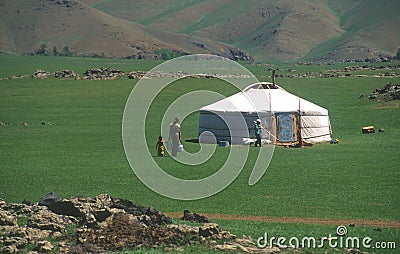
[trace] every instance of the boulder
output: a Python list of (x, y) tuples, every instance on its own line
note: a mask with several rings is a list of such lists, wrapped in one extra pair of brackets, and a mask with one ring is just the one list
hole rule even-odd
[(16, 217), (12, 216), (9, 212), (2, 210), (0, 210), (0, 226), (16, 226), (17, 224), (17, 222)]
[(54, 77), (59, 78), (71, 79), (72, 78), (77, 78), (78, 76), (74, 71), (70, 70), (60, 70), (62, 71), (57, 71), (54, 73)]
[(56, 193), (52, 192), (49, 193), (43, 196), (42, 197), (40, 200), (38, 204), (44, 206), (46, 206), (53, 203), (61, 201), (61, 199)]
[(210, 237), (218, 235), (220, 231), (218, 225), (219, 224), (211, 223), (207, 223), (200, 227), (199, 228), (199, 236), (207, 238), (208, 237)]
[(83, 74), (83, 79), (115, 79), (119, 77), (124, 76), (125, 74), (123, 71), (111, 68), (107, 67), (109, 68), (98, 68), (90, 69), (86, 70)]
[(6, 245), (8, 246), (4, 246), (0, 248), (0, 252), (3, 253), (16, 253), (18, 252), (18, 248), (14, 245)]
[(52, 251), (54, 247), (51, 242), (50, 242), (46, 240), (42, 240), (44, 241), (40, 241), (36, 242), (36, 245), (34, 250), (38, 251), (39, 252), (47, 253)]
[(82, 218), (85, 216), (84, 215), (71, 201), (65, 200), (61, 200), (63, 201), (54, 202), (47, 205), (48, 208), (53, 212), (60, 215), (72, 216), (76, 218)]
[(47, 78), (51, 76), (51, 73), (46, 71), (41, 70), (37, 70), (30, 76), (35, 79), (39, 78), (44, 79), (42, 78)]
[(127, 76), (130, 79), (139, 79), (143, 78), (146, 74), (148, 72), (140, 71), (132, 71), (128, 73)]
[(382, 88), (377, 88), (373, 91), (370, 94), (368, 98), (370, 99), (374, 99), (387, 101), (396, 100), (400, 100), (400, 84), (393, 85), (389, 82)]
[[(37, 253), (61, 252), (66, 253), (105, 253), (140, 248), (166, 247), (172, 250), (184, 250), (185, 245), (205, 243), (207, 248), (212, 248), (222, 242), (228, 243), (234, 241), (233, 245), (224, 249), (234, 248), (243, 252), (254, 252), (256, 246), (250, 244), (244, 240), (240, 242), (236, 236), (227, 231), (222, 230), (216, 223), (206, 223), (200, 226), (181, 225), (173, 225), (170, 219), (153, 207), (144, 207), (125, 199), (113, 198), (106, 194), (102, 194), (94, 198), (73, 197), (63, 200), (53, 192), (42, 197), (40, 204), (8, 204), (0, 199), (0, 249), (0, 253), (13, 253), (18, 252), (25, 253), (30, 249)], [(190, 215), (198, 220), (206, 221), (204, 216), (193, 214), (187, 211), (186, 216)], [(17, 218), (26, 217), (27, 222), (17, 224)]]
[(210, 222), (209, 219), (204, 216), (200, 215), (196, 213), (190, 213), (190, 211), (186, 210), (184, 210), (184, 216), (179, 219), (192, 222), (203, 223), (208, 223)]

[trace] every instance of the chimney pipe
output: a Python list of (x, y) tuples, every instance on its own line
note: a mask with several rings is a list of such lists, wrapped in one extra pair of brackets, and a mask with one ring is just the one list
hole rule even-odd
[(275, 71), (277, 70), (273, 69), (272, 72), (272, 77), (271, 75), (272, 79), (272, 82), (275, 87)]

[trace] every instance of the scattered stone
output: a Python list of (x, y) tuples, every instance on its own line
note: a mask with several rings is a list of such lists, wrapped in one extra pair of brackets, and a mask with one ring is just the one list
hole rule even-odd
[(172, 220), (152, 207), (145, 207), (135, 204), (129, 200), (113, 198), (106, 194), (102, 194), (94, 198), (71, 197), (70, 199), (59, 200), (58, 196), (54, 193), (49, 196), (44, 196), (47, 203), (47, 207), (53, 212), (60, 215), (68, 216), (72, 216), (81, 224), (92, 227), (104, 221), (114, 213), (127, 213), (136, 216), (139, 220), (147, 225), (159, 225), (172, 223)]
[(400, 100), (400, 84), (392, 85), (390, 82), (386, 84), (384, 88), (377, 88), (370, 94), (368, 98), (370, 99), (374, 99), (387, 101), (396, 100)]
[(49, 241), (45, 240), (41, 241), (36, 242), (36, 245), (34, 250), (35, 250), (39, 252), (47, 252), (45, 253), (52, 251), (54, 247)]
[(28, 200), (26, 199), (23, 199), (22, 204), (24, 204), (30, 206), (33, 204)]
[(54, 73), (54, 77), (59, 78), (71, 79), (72, 78), (78, 78), (78, 76), (74, 71), (70, 70), (60, 70), (62, 71), (57, 71)]
[(218, 224), (214, 223), (207, 223), (202, 226), (199, 227), (199, 236), (202, 237), (206, 238), (211, 237), (218, 239), (231, 239), (236, 237), (236, 236), (226, 231), (221, 231)]
[(182, 220), (193, 222), (204, 223), (209, 223), (210, 221), (204, 216), (200, 215), (196, 213), (190, 213), (190, 211), (186, 210), (184, 210), (183, 215), (184, 213), (183, 217), (179, 218)]
[(193, 41), (192, 44), (198, 47), (203, 49), (207, 49), (207, 48), (206, 44), (205, 44), (201, 42)]
[(183, 224), (176, 225), (172, 224), (168, 225), (167, 226), (167, 227), (173, 230), (181, 233), (185, 235), (191, 235), (194, 237), (199, 235), (199, 227), (195, 227)]
[(236, 48), (233, 48), (233, 47), (228, 49), (229, 51), (228, 55), (231, 55), (227, 58), (229, 58), (236, 61), (252, 61), (253, 59), (251, 55), (246, 52)]
[[(228, 252), (253, 253), (278, 253), (282, 251), (277, 247), (271, 246), (267, 246), (264, 248), (259, 248), (251, 237), (243, 235), (242, 238), (235, 238), (233, 241), (225, 242), (222, 244), (218, 244), (213, 247), (216, 250)], [(293, 248), (292, 251), (296, 251)]]
[(249, 79), (253, 77), (252, 76), (244, 74), (228, 74), (208, 73), (204, 73), (190, 74), (186, 72), (182, 71), (171, 72), (159, 71), (146, 72), (138, 71), (133, 71), (129, 73), (128, 74), (128, 78), (133, 79), (139, 79), (144, 78), (148, 79), (157, 78), (183, 78), (187, 77), (194, 78), (221, 78), (219, 79), (228, 78), (241, 78), (239, 79), (247, 78)]
[(47, 78), (51, 76), (51, 73), (46, 71), (41, 70), (37, 70), (30, 76), (35, 79), (39, 78), (44, 79), (42, 78)]
[(46, 122), (42, 121), (40, 124), (44, 126), (55, 126), (55, 124), (54, 123)]
[[(152, 207), (146, 207), (135, 204), (129, 200), (110, 197), (106, 194), (102, 194), (94, 198), (72, 197), (68, 199), (62, 199), (53, 192), (42, 197), (39, 203), (9, 204), (0, 199), (0, 253), (27, 253), (29, 249), (33, 249), (32, 253), (60, 252), (65, 253), (105, 253), (140, 248), (155, 248), (162, 247), (171, 251), (184, 252), (187, 245), (201, 244), (207, 248), (226, 251), (252, 253), (268, 253), (280, 251), (277, 247), (261, 249), (257, 247), (251, 238), (238, 238), (229, 232), (222, 229), (216, 223), (205, 223), (200, 226), (178, 225), (171, 224), (172, 220)], [(190, 215), (202, 221), (209, 221), (204, 217), (187, 211), (186, 216)], [(26, 217), (27, 223), (17, 223), (17, 218)]]
[(113, 249), (120, 250), (127, 247), (154, 247), (162, 245), (160, 244), (172, 245), (183, 240), (184, 235), (179, 232), (175, 232), (159, 225), (149, 226), (143, 223), (134, 215), (125, 213), (116, 213), (108, 217), (104, 222), (100, 224), (98, 228), (80, 228), (78, 231), (78, 242), (82, 244), (91, 244), (96, 245), (105, 250)]
[(3, 78), (0, 80), (9, 79), (16, 79), (25, 78), (30, 76), (32, 76), (28, 74), (24, 74), (22, 75), (14, 75), (7, 78)]
[[(286, 69), (288, 73), (282, 74), (277, 74), (276, 77), (283, 78), (335, 78), (358, 77), (378, 77), (376, 78), (386, 77), (395, 78), (400, 76), (398, 72), (400, 65), (396, 64), (378, 65), (373, 66), (364, 64), (365, 65), (354, 65), (345, 67), (342, 69), (331, 69), (321, 72), (311, 72), (299, 73), (294, 69), (290, 68)], [(33, 78), (45, 78), (52, 77), (68, 79), (115, 79), (125, 75), (123, 71), (111, 68), (95, 68), (86, 70), (81, 77), (72, 70), (62, 70), (52, 73), (42, 70), (37, 70), (30, 76)], [(126, 74), (126, 76), (130, 79), (140, 79), (144, 77), (148, 78), (161, 77), (185, 77), (190, 76), (194, 78), (207, 78), (212, 77), (223, 78), (227, 76), (230, 78), (250, 78), (248, 77), (241, 77), (244, 75), (222, 75), (216, 76), (213, 74), (203, 74), (189, 75), (186, 73), (181, 73), (151, 72), (146, 77), (147, 71), (132, 71)], [(227, 53), (231, 59), (241, 60), (250, 59), (251, 57), (242, 52), (238, 52), (234, 49), (228, 52)], [(30, 75), (17, 75), (5, 78), (0, 78), (0, 80), (5, 79), (24, 78)], [(365, 72), (369, 71), (373, 71), (372, 74), (352, 75), (352, 72), (359, 72), (361, 71)], [(311, 65), (311, 63), (305, 63), (299, 62), (298, 65)], [(382, 73), (376, 73), (376, 70), (382, 70)], [(271, 71), (273, 68), (267, 68), (266, 71)], [(254, 63), (254, 65), (263, 65), (258, 63)], [(322, 63), (313, 63), (318, 65)], [(197, 46), (201, 47), (202, 43)], [(333, 63), (327, 62), (328, 65)]]
[(47, 230), (53, 232), (65, 232), (65, 226), (73, 223), (76, 220), (71, 220), (69, 217), (63, 216), (58, 215), (49, 210), (45, 208), (41, 209), (43, 210), (39, 210), (31, 214), (32, 215), (28, 218), (28, 222), (27, 226), (31, 228), (36, 228), (42, 230)]
[(8, 211), (4, 211), (0, 210), (0, 226), (16, 226), (17, 224), (16, 218), (10, 215)]
[(82, 79), (92, 79), (96, 80), (101, 79), (116, 79), (116, 78), (124, 76), (125, 73), (123, 71), (111, 68), (96, 68), (92, 69), (89, 69), (84, 72), (83, 75)]
[(0, 247), (0, 252), (3, 253), (16, 253), (18, 252), (18, 248), (14, 245), (9, 245), (5, 246), (4, 245), (1, 249)]
[(139, 79), (143, 78), (146, 74), (148, 72), (140, 71), (132, 71), (128, 73), (127, 76), (130, 79)]

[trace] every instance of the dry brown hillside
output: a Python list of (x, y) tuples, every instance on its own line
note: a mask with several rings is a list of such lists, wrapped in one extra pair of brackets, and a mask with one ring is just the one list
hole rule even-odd
[(397, 12), (400, 8), (400, 1), (392, 0), (295, 0), (194, 0), (167, 0), (163, 1), (155, 0), (110, 0), (106, 1), (94, 0), (83, 0), (88, 1), (96, 8), (117, 17), (134, 21), (151, 28), (198, 36), (224, 42), (238, 47), (249, 52), (258, 60), (297, 60), (301, 59), (354, 60), (362, 60), (368, 58), (394, 56), (400, 45), (400, 16)]
[(1, 1), (1, 21), (0, 25), (1, 31), (0, 47), (3, 52), (23, 53), (33, 53), (38, 51), (41, 45), (45, 45), (50, 54), (55, 46), (59, 53), (66, 47), (73, 53), (77, 55), (104, 55), (110, 57), (131, 57), (138, 58), (142, 57), (149, 58), (159, 57), (160, 51), (176, 52), (177, 54), (200, 53), (213, 53), (232, 58), (248, 57), (244, 52), (229, 45), (187, 35), (157, 31), (134, 22), (115, 17), (98, 10), (80, 1), (74, 0), (28, 0), (24, 1)]
[(0, 0), (0, 52), (23, 53), (36, 53), (41, 46), (45, 45), (50, 54), (54, 46), (60, 53), (65, 46), (75, 55), (103, 55), (111, 57), (158, 58), (194, 53), (213, 53), (233, 59), (247, 60), (251, 58), (246, 52), (259, 61), (282, 60), (326, 60), (330, 61), (380, 59), (394, 57), (400, 45), (400, 16), (397, 12), (400, 8), (400, 1), (392, 0), (295, 0), (120, 0), (38, 0), (12, 1)]

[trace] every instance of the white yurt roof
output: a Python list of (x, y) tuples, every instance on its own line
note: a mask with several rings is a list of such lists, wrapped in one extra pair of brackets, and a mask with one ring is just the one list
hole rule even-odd
[(200, 110), (215, 112), (271, 112), (298, 112), (300, 106), (301, 115), (328, 115), (328, 110), (313, 103), (292, 94), (282, 89), (257, 89), (251, 88), (238, 93), (219, 101), (201, 108)]

